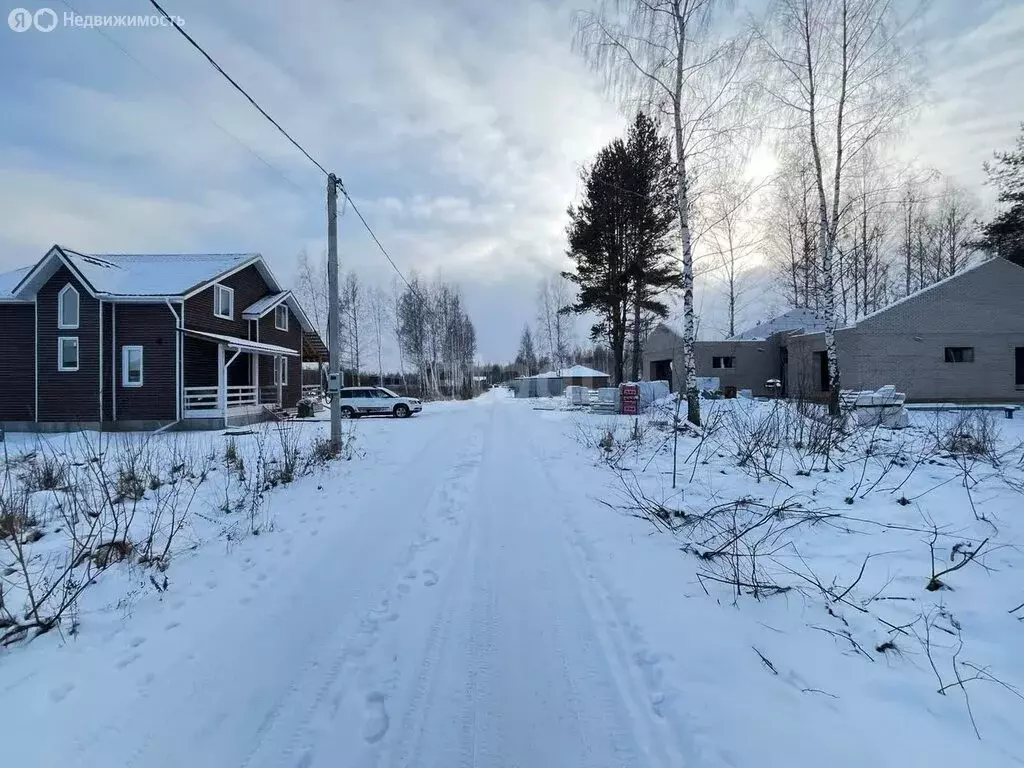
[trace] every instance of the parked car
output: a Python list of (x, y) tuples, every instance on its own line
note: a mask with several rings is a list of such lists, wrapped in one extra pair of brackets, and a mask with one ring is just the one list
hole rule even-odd
[(422, 410), (421, 401), (415, 398), (403, 397), (388, 389), (381, 387), (343, 387), (340, 394), (341, 412), (343, 418), (356, 418), (366, 415), (389, 415), (398, 418), (405, 418)]

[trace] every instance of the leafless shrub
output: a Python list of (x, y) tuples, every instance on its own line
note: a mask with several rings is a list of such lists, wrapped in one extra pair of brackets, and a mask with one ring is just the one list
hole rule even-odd
[(52, 452), (41, 448), (28, 456), (23, 466), (22, 480), (30, 491), (51, 491), (63, 489), (68, 484), (68, 466), (67, 461)]
[(939, 535), (938, 529), (933, 523), (933, 532), (929, 544), (931, 567), (931, 576), (925, 588), (929, 591), (947, 590), (951, 588), (939, 578), (956, 571), (976, 560), (990, 539), (986, 538), (975, 547), (967, 542), (959, 542), (950, 549), (950, 561), (954, 565), (938, 570), (936, 568), (936, 545)]

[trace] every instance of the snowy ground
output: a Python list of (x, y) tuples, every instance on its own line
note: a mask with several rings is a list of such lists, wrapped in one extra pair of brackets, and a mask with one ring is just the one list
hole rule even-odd
[[(0, 739), (4, 764), (23, 766), (458, 766), (546, 768), (725, 766), (1021, 765), (1024, 702), (1000, 683), (978, 678), (957, 688), (952, 651), (963, 641), (956, 662), (970, 662), (1009, 686), (1024, 683), (1024, 662), (1017, 653), (1024, 626), (1010, 610), (1023, 600), (1019, 454), (994, 468), (972, 463), (971, 478), (981, 478), (968, 500), (953, 460), (915, 464), (929, 428), (863, 438), (890, 441), (873, 451), (862, 474), (851, 447), (830, 471), (798, 449), (736, 466), (735, 441), (764, 421), (760, 404), (701, 441), (692, 435), (679, 440), (679, 492), (671, 489), (672, 445), (661, 416), (633, 419), (531, 409), (531, 404), (488, 395), (469, 403), (431, 403), (413, 420), (365, 419), (353, 424), (355, 455), (266, 492), (260, 536), (243, 527), (228, 538), (217, 514), (216, 492), (203, 501), (211, 529), (197, 524), (195, 548), (175, 550), (163, 593), (147, 586), (149, 570), (116, 564), (85, 599), (74, 638), (52, 632), (0, 653)], [(738, 518), (790, 502), (766, 524), (837, 509), (847, 517), (795, 526), (756, 562), (757, 597), (706, 577), (730, 573), (717, 559), (702, 559), (692, 520), (742, 497)], [(930, 519), (941, 529), (935, 556), (948, 568), (954, 543), (989, 541), (973, 561), (940, 579), (951, 588), (928, 592)], [(642, 507), (654, 500), (688, 515), (649, 522)], [(945, 695), (920, 644), (927, 626)], [(1024, 436), (1017, 421), (1000, 424), (1004, 448)], [(982, 741), (976, 738), (963, 695), (966, 690)], [(252, 467), (252, 441), (237, 440)], [(131, 582), (140, 586), (130, 600), (118, 596)], [(327, 427), (310, 423), (306, 441)], [(875, 651), (892, 634), (895, 649)], [(791, 590), (771, 596), (765, 584)], [(976, 520), (970, 500), (990, 522)]]

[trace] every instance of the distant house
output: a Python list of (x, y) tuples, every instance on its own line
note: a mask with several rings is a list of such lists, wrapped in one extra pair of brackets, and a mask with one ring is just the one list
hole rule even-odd
[(268, 408), (294, 407), (301, 395), (301, 361), (325, 359), (328, 351), (292, 294), (282, 288), (259, 254), (88, 255), (55, 245), (34, 265), (0, 276), (0, 370), (4, 371), (5, 395), (0, 401), (0, 422), (8, 429), (55, 430), (71, 428), (148, 429), (162, 426), (219, 427), (268, 418)]
[(609, 386), (610, 375), (582, 365), (575, 365), (568, 368), (539, 374), (534, 376), (517, 378), (511, 383), (516, 397), (558, 396), (562, 394), (566, 386), (582, 386), (594, 389)]
[[(843, 389), (872, 389), (891, 383), (911, 401), (1024, 401), (1024, 268), (1004, 259), (993, 258), (932, 285), (836, 331)], [(779, 379), (784, 395), (821, 399), (827, 394), (829, 377), (822, 320), (806, 310), (795, 310), (723, 341), (699, 341), (696, 345), (697, 376), (717, 378), (723, 391), (730, 395), (747, 388), (757, 396), (767, 394), (767, 380)], [(650, 336), (644, 351), (644, 372), (649, 379), (667, 379), (678, 390), (682, 371), (681, 336), (667, 325), (660, 325)]]

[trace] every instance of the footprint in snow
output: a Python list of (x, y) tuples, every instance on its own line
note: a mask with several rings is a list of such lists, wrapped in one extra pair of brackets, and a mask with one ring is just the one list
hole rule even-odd
[(372, 692), (366, 696), (366, 719), (364, 723), (363, 736), (368, 743), (375, 743), (381, 740), (387, 732), (389, 727), (389, 717), (385, 705), (385, 697), (383, 693), (377, 692)]
[(430, 587), (436, 585), (438, 582), (439, 578), (437, 573), (431, 570), (423, 570), (424, 578), (424, 586)]
[(135, 648), (139, 647), (141, 645), (145, 642), (145, 637), (134, 637), (129, 642), (130, 647)]
[(165, 626), (166, 631), (167, 630), (172, 630), (180, 626), (180, 622), (176, 621), (173, 621), (169, 623)]
[(128, 656), (121, 659), (117, 662), (115, 666), (119, 669), (123, 669), (136, 661), (141, 658), (141, 654), (137, 653), (133, 653)]
[(61, 701), (76, 687), (70, 683), (66, 683), (50, 691), (49, 696), (52, 702), (57, 703)]

